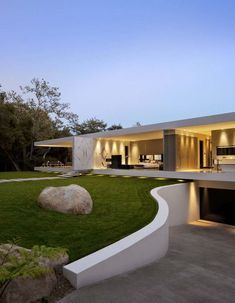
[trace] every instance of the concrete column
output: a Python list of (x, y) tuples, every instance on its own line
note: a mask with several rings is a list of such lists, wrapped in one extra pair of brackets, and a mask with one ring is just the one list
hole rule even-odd
[(173, 129), (169, 130), (164, 130), (163, 135), (163, 142), (164, 140), (163, 149), (164, 153), (163, 154), (163, 162), (164, 170), (169, 171), (175, 171), (176, 169), (176, 137), (175, 130)]
[(94, 157), (95, 140), (93, 138), (85, 137), (74, 136), (73, 141), (73, 170), (78, 171), (78, 170), (82, 170), (93, 169)]

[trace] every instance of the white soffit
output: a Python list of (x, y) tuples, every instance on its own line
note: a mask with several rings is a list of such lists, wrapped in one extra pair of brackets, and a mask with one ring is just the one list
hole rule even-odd
[(107, 140), (124, 141), (136, 141), (147, 140), (158, 139), (162, 139), (163, 137), (163, 131), (156, 131), (152, 132), (148, 132), (144, 133), (130, 134), (118, 136), (98, 138), (100, 139)]
[(181, 129), (181, 130), (190, 132), (203, 134), (207, 135), (211, 135), (211, 131), (216, 130), (230, 129), (234, 128), (235, 130), (235, 121), (231, 121), (233, 122), (214, 123), (214, 124), (205, 125), (193, 126), (189, 127), (179, 128), (177, 129)]
[(47, 147), (72, 147), (73, 145), (73, 137), (71, 136), (72, 137), (67, 137), (55, 139), (46, 140), (42, 141), (38, 141), (34, 143), (34, 146)]

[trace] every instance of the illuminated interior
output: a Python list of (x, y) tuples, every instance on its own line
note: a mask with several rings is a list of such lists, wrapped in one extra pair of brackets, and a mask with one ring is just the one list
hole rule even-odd
[[(113, 137), (104, 136), (97, 138), (97, 142), (95, 150), (95, 168), (109, 168), (111, 160), (112, 156), (121, 155), (121, 165), (129, 164), (132, 168), (141, 168), (164, 169), (164, 160), (171, 157), (175, 157), (175, 168), (168, 170), (185, 171), (197, 171), (203, 169), (211, 170), (212, 169), (217, 170), (222, 169), (217, 166), (217, 161), (224, 162), (231, 160), (235, 160), (235, 154), (232, 148), (235, 146), (235, 122), (224, 122), (222, 123), (216, 123), (208, 125), (202, 125), (183, 127), (174, 129), (170, 135), (174, 136), (176, 141), (174, 148), (167, 153), (164, 149), (167, 134), (163, 130), (140, 133), (113, 136)], [(125, 145), (128, 150), (128, 154), (125, 154)], [(110, 161), (106, 161), (108, 158)]]
[[(196, 171), (200, 170), (227, 171), (235, 171), (235, 128), (234, 113), (229, 113), (219, 117), (215, 116), (198, 118), (150, 125), (92, 134), (87, 135), (48, 140), (34, 143), (36, 146), (49, 147), (61, 147), (72, 148), (75, 155), (78, 151), (92, 158), (92, 168), (97, 169), (117, 168), (128, 169), (151, 169), (171, 171)], [(75, 150), (74, 138), (83, 138), (94, 142), (89, 147), (77, 148)], [(80, 146), (86, 141), (81, 141)], [(204, 121), (201, 125), (198, 121)], [(223, 122), (214, 123), (219, 120)], [(225, 121), (229, 119), (233, 121)]]

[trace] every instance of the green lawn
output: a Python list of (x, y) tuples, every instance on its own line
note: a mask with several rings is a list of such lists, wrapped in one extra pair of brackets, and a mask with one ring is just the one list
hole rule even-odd
[[(58, 246), (68, 248), (71, 261), (93, 252), (126, 236), (146, 225), (153, 219), (157, 211), (156, 203), (152, 198), (150, 194), (150, 190), (155, 187), (176, 183), (176, 181), (168, 180), (157, 180), (153, 178), (142, 179), (133, 177), (129, 178), (117, 177), (88, 175), (64, 180), (50, 180), (0, 184), (0, 242), (3, 243), (15, 237), (19, 237), (21, 240), (20, 245), (29, 248), (36, 244), (56, 247)], [(78, 216), (74, 215), (61, 214), (54, 211), (45, 210), (38, 207), (36, 201), (41, 190), (47, 186), (58, 186), (67, 185), (72, 183), (81, 185), (89, 191), (93, 199), (94, 207), (91, 214)]]
[(29, 171), (12, 171), (8, 172), (0, 172), (0, 180), (3, 179), (8, 179), (25, 178), (33, 178), (46, 177), (50, 177), (55, 176), (59, 173), (55, 173), (51, 172), (49, 173), (45, 172)]

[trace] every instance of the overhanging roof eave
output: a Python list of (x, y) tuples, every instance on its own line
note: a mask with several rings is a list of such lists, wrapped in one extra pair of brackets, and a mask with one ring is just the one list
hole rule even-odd
[(34, 142), (34, 146), (43, 147), (72, 147), (73, 143), (73, 136), (69, 136), (71, 137), (66, 137), (54, 139), (45, 140), (41, 141), (38, 141)]
[(133, 134), (138, 134), (157, 131), (162, 131), (166, 129), (172, 129), (185, 127), (202, 126), (219, 123), (235, 121), (235, 112), (230, 112), (232, 113), (228, 113), (208, 116), (192, 118), (190, 119), (179, 120), (168, 122), (159, 123), (146, 125), (142, 126), (126, 128), (118, 130), (100, 132), (83, 135), (80, 136), (96, 138), (109, 137), (123, 136)]

